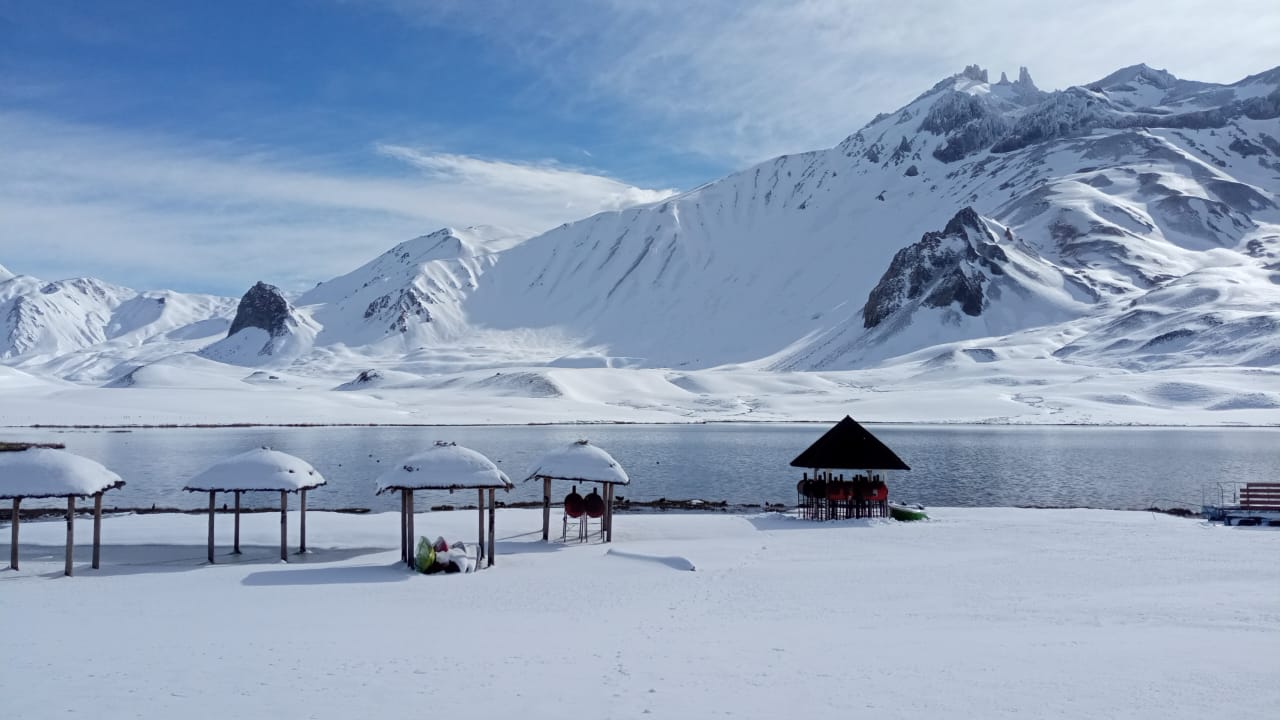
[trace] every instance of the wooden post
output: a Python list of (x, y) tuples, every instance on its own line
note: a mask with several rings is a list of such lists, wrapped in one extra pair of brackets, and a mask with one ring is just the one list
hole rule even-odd
[(477, 545), (478, 546), (477, 557), (477, 567), (479, 567), (479, 560), (485, 556), (484, 509), (485, 511), (485, 490), (482, 488), (478, 490), (479, 495), (478, 504), (478, 511), (479, 533)]
[(15, 571), (19, 569), (19, 544), (20, 506), (21, 498), (15, 497), (12, 503), (11, 532), (11, 547), (10, 568)]
[(612, 526), (613, 516), (614, 494), (615, 485), (612, 482), (605, 485), (606, 491), (605, 531), (605, 542), (612, 543)]
[(233, 554), (241, 554), (240, 547), (240, 523), (241, 497), (242, 491), (234, 491), (234, 535)]
[(414, 511), (414, 494), (413, 490), (407, 490), (407, 532), (408, 546), (406, 554), (406, 564), (411, 568), (416, 568), (416, 547), (414, 539), (415, 534)]
[(103, 494), (101, 491), (95, 494), (94, 513), (93, 548), (92, 555), (92, 569), (100, 569), (100, 543), (102, 511)]
[(73, 575), (74, 524), (75, 500), (75, 496), (68, 496), (67, 501), (66, 526), (66, 536), (65, 567), (64, 574), (69, 577)]
[(280, 542), (280, 556), (282, 561), (287, 562), (287, 491), (280, 491), (281, 510), (280, 523), (280, 531), (281, 535)]
[(488, 540), (488, 566), (492, 567), (494, 563), (495, 547), (495, 523), (496, 501), (495, 496), (496, 490), (492, 488), (489, 491), (489, 517)]
[(209, 497), (207, 543), (207, 560), (209, 564), (215, 564), (214, 545), (215, 547), (215, 501), (216, 491), (209, 491)]
[(306, 542), (306, 535), (307, 489), (300, 489), (300, 547), (299, 554), (307, 553)]
[(549, 540), (549, 531), (551, 500), (551, 479), (545, 476), (543, 487), (543, 517), (542, 538), (545, 542)]
[(407, 490), (402, 488), (400, 492), (400, 529), (401, 551), (401, 562), (407, 562), (407, 540), (408, 536), (407, 523)]

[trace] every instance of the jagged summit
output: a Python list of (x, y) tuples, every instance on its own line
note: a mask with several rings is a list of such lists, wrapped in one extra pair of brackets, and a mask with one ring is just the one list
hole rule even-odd
[(2, 265), (0, 265), (0, 283), (16, 277), (16, 274), (10, 271)]
[(277, 287), (259, 281), (246, 292), (240, 301), (237, 312), (227, 333), (228, 338), (247, 328), (259, 328), (272, 337), (278, 337), (287, 333), (292, 326), (296, 325), (292, 317), (292, 308), (288, 301)]

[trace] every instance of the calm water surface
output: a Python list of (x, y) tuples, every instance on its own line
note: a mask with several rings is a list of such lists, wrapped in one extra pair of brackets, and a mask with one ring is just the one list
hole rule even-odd
[[(120, 472), (129, 485), (108, 495), (107, 506), (202, 508), (208, 497), (181, 492), (184, 481), (215, 461), (263, 444), (307, 459), (330, 480), (328, 485), (309, 494), (310, 508), (361, 507), (392, 511), (397, 500), (374, 496), (374, 480), (383, 469), (438, 440), (451, 440), (489, 455), (518, 483), (506, 501), (539, 499), (540, 484), (521, 482), (532, 464), (545, 450), (585, 437), (611, 452), (629, 472), (633, 483), (618, 494), (632, 499), (699, 498), (735, 503), (794, 502), (794, 486), (800, 474), (787, 463), (828, 429), (818, 425), (717, 424), (678, 426), (625, 425), (478, 427), (148, 429), (128, 431), (5, 430), (0, 439), (57, 441)], [(1125, 509), (1200, 503), (1202, 487), (1224, 480), (1280, 480), (1280, 429), (1210, 429), (941, 426), (869, 426), (914, 469), (889, 476), (891, 498), (937, 506), (1083, 506)], [(463, 504), (475, 501), (470, 493), (423, 493), (418, 502)], [(245, 502), (270, 505), (279, 501), (263, 495)], [(569, 490), (556, 486), (557, 497)]]

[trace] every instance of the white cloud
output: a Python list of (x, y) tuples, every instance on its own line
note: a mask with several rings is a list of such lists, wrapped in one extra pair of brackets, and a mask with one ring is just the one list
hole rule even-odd
[(453, 154), (431, 153), (397, 145), (381, 144), (377, 149), (383, 154), (406, 162), (424, 171), (427, 177), (443, 182), (457, 182), (494, 193), (494, 202), (542, 205), (554, 197), (560, 207), (577, 217), (607, 209), (616, 209), (661, 200), (673, 194), (674, 190), (650, 190), (633, 187), (610, 178), (561, 167), (553, 163), (533, 164), (520, 164)]
[(1280, 63), (1280, 15), (1273, 0), (1235, 0), (1213, 4), (1197, 0), (1076, 0), (1067, 3), (1032, 0), (916, 0), (899, 4), (876, 0), (637, 0), (530, 2), (519, 0), (381, 0), (411, 17), (472, 32), (502, 48), (568, 97), (622, 110), (650, 127), (656, 122), (686, 148), (739, 163), (834, 144), (879, 112), (894, 110), (942, 78), (975, 61), (997, 73), (1028, 65), (1041, 87), (1049, 89), (1093, 81), (1123, 66), (1144, 62), (1191, 79), (1228, 83)]
[[(671, 192), (644, 190), (589, 172), (545, 164), (521, 164), (457, 155), (427, 153), (389, 144), (369, 149), (366, 159), (382, 165), (376, 173), (351, 171), (352, 159), (288, 158), (256, 149), (120, 132), (56, 122), (42, 117), (0, 113), (0, 147), (7, 148), (0, 169), (0, 257), (11, 270), (58, 276), (97, 274), (108, 280), (133, 285), (160, 285), (235, 293), (256, 279), (299, 288), (347, 271), (403, 239), (445, 226), (495, 225), (530, 234), (600, 211), (663, 198)], [(400, 163), (375, 162), (388, 156), (410, 163), (419, 173)]]

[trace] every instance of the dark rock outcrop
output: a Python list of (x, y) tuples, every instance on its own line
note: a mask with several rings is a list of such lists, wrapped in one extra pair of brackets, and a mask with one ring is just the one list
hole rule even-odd
[(277, 337), (287, 334), (294, 321), (292, 315), (292, 308), (279, 289), (274, 286), (259, 281), (245, 293), (240, 302), (234, 319), (228, 332), (229, 337), (246, 328), (258, 328), (264, 330), (272, 337)]
[(1008, 263), (1008, 257), (999, 246), (995, 237), (971, 207), (966, 207), (949, 221), (942, 232), (927, 232), (921, 240), (897, 252), (888, 269), (871, 292), (863, 309), (864, 327), (872, 329), (909, 302), (922, 298), (921, 304), (926, 307), (943, 308), (955, 304), (967, 315), (980, 316), (985, 302), (984, 287), (989, 275), (1003, 275), (1002, 264)]
[(376, 319), (387, 324), (389, 331), (403, 333), (408, 332), (410, 323), (415, 321), (432, 322), (432, 316), (427, 306), (434, 303), (430, 296), (413, 288), (407, 288), (381, 296), (373, 301), (367, 306), (363, 316), (366, 319)]

